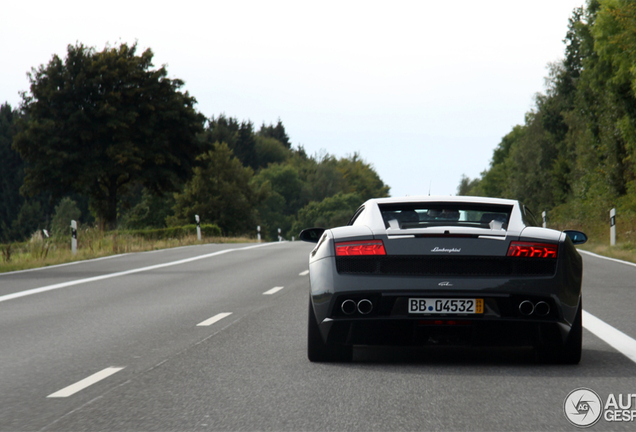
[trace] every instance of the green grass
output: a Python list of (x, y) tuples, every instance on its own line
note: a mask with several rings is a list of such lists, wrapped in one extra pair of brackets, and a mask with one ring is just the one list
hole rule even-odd
[(126, 233), (120, 234), (116, 232), (101, 232), (98, 228), (78, 229), (78, 247), (77, 254), (72, 254), (70, 236), (54, 236), (44, 239), (35, 234), (28, 242), (5, 244), (0, 244), (0, 273), (43, 267), (60, 264), (97, 258), (124, 253), (148, 251), (184, 246), (212, 243), (232, 243), (255, 242), (254, 238), (240, 237), (209, 237), (203, 236), (200, 242), (195, 235), (186, 235), (181, 237), (158, 240), (154, 240)]
[(609, 245), (609, 238), (606, 244), (591, 242), (585, 244), (578, 247), (580, 249), (601, 255), (626, 261), (636, 263), (636, 246), (631, 242), (626, 242), (618, 243), (613, 247)]

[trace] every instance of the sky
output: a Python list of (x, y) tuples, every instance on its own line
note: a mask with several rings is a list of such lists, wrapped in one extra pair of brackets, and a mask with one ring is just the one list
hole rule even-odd
[(256, 128), (282, 120), (294, 148), (301, 144), (309, 154), (328, 153), (342, 158), (356, 152), (377, 171), (383, 181), (391, 187), (390, 196), (421, 195), (455, 195), (463, 174), (473, 179), (488, 167), (494, 148), (515, 125), (523, 124), (525, 113), (533, 108), (535, 93), (543, 92), (548, 63), (563, 59), (568, 19), (575, 7), (583, 6), (584, 0), (337, 1), (247, 1), (237, 0), (121, 1), (34, 0), (4, 4), (0, 18), (0, 102), (17, 107), (21, 100), (19, 92), (29, 90), (28, 71), (48, 62), (54, 54), (64, 57), (69, 44), (81, 43), (101, 50), (108, 44), (137, 43), (140, 51), (152, 48), (155, 66), (166, 65), (170, 77), (185, 80), (184, 88), (198, 100), (197, 109), (207, 117), (224, 115), (254, 122)]

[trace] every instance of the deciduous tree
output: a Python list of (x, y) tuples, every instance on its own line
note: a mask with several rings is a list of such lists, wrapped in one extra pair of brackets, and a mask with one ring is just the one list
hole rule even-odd
[(10, 227), (12, 223), (17, 217), (24, 200), (19, 193), (23, 178), (23, 162), (18, 153), (11, 149), (12, 141), (16, 133), (15, 122), (18, 116), (17, 112), (11, 108), (9, 104), (6, 103), (0, 106), (0, 241), (4, 240), (8, 240)]
[(329, 228), (346, 225), (356, 210), (363, 202), (360, 196), (354, 193), (347, 194), (339, 193), (331, 197), (326, 198), (320, 202), (312, 202), (299, 211), (297, 220), (292, 227), (292, 232), (295, 236), (303, 229), (313, 227), (320, 227)]
[(254, 231), (256, 224), (255, 220), (254, 209), (258, 201), (258, 194), (250, 184), (253, 173), (251, 168), (243, 166), (225, 143), (215, 143), (212, 150), (201, 155), (197, 158), (200, 165), (194, 168), (194, 175), (186, 185), (184, 191), (176, 196), (175, 215), (168, 218), (168, 225), (180, 225), (194, 222), (194, 216), (199, 215), (204, 222), (217, 224), (227, 234), (235, 235)]
[(23, 191), (31, 195), (46, 190), (59, 197), (75, 192), (89, 196), (92, 209), (108, 228), (116, 228), (118, 202), (133, 184), (141, 184), (154, 193), (173, 190), (187, 178), (199, 149), (196, 136), (202, 129), (204, 117), (194, 110), (195, 99), (180, 90), (184, 81), (168, 78), (165, 66), (153, 68), (153, 53), (149, 48), (138, 56), (136, 44), (107, 47), (99, 53), (93, 48), (79, 44), (68, 46), (66, 58), (54, 55), (48, 64), (33, 69), (29, 75), (30, 91), (22, 94), (22, 109), (26, 117), (13, 145), (28, 163)]

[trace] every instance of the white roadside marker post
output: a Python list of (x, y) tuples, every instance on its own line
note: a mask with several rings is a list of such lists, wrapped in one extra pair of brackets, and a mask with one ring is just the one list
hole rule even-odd
[(611, 246), (615, 246), (616, 242), (616, 209), (614, 208), (610, 210), (610, 244)]
[(278, 237), (280, 243), (282, 240), (281, 232), (281, 228), (278, 228)]
[(543, 228), (546, 228), (547, 227), (546, 214), (547, 216), (546, 211), (543, 211), (542, 213), (542, 217), (543, 225), (542, 223)]
[(257, 227), (257, 239), (260, 244), (261, 241), (261, 228), (259, 224)]
[(77, 254), (77, 222), (73, 219), (70, 226), (72, 230), (72, 254)]
[(195, 215), (196, 224), (197, 230), (197, 238), (200, 242), (201, 240), (201, 232), (200, 223), (200, 219), (199, 215)]

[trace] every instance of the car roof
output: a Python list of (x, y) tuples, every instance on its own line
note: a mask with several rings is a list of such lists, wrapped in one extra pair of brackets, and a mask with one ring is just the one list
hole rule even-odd
[(409, 196), (403, 197), (381, 198), (370, 199), (366, 202), (374, 202), (378, 204), (427, 202), (472, 203), (496, 204), (505, 205), (515, 205), (519, 202), (515, 200), (496, 198), (469, 196), (431, 196), (423, 195), (421, 196)]

